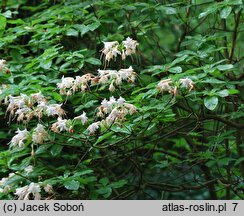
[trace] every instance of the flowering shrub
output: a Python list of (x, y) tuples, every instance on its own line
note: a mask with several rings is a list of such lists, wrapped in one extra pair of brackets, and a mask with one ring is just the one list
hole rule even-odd
[(188, 3), (167, 1), (163, 3), (152, 1), (80, 1), (76, 0), (64, 1), (23, 1), (19, 2), (7, 1), (0, 3), (2, 10), (0, 14), (0, 158), (0, 199), (7, 199), (193, 199), (243, 199), (244, 160), (243, 139), (243, 67), (242, 45), (243, 9), (242, 1), (231, 0), (211, 2), (200, 1)]

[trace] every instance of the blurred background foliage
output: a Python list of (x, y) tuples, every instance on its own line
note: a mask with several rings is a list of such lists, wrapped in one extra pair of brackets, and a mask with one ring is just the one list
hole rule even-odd
[[(87, 1), (73, 0), (2, 0), (0, 4), (0, 59), (6, 59), (10, 71), (0, 72), (0, 99), (2, 103), (0, 107), (0, 178), (6, 177), (10, 173), (16, 173), (7, 183), (12, 188), (7, 193), (0, 193), (0, 199), (15, 199), (14, 190), (31, 182), (44, 182), (53, 186), (55, 193), (53, 199), (243, 199), (244, 189), (243, 179), (244, 175), (243, 106), (244, 21), (243, 0), (181, 0), (177, 1), (159, 0), (138, 1), (128, 0)], [(5, 115), (6, 107), (3, 102), (5, 97), (9, 95), (17, 96), (22, 93), (29, 95), (40, 91), (50, 100), (63, 104), (68, 118), (72, 118), (82, 111), (86, 111), (90, 120), (95, 115), (96, 109), (104, 98), (123, 96), (128, 101), (138, 108), (136, 115), (128, 116), (121, 126), (115, 125), (108, 131), (98, 133), (84, 141), (82, 133), (87, 127), (78, 124), (74, 134), (66, 133), (55, 134), (50, 131), (51, 140), (35, 147), (35, 154), (31, 155), (31, 141), (23, 149), (9, 149), (8, 144), (18, 127), (32, 129), (37, 123), (37, 119), (32, 120), (26, 126), (15, 121), (10, 122)], [(97, 74), (97, 70), (105, 67), (104, 60), (100, 58), (104, 41), (125, 40), (128, 36), (139, 42), (137, 54), (123, 61), (118, 58), (107, 66), (111, 69), (127, 68), (132, 65), (139, 76), (134, 84), (125, 84), (111, 94), (106, 86), (92, 87), (85, 93), (79, 92), (67, 98), (60, 95), (56, 86), (62, 76), (74, 77), (88, 73)], [(156, 86), (161, 79), (171, 78), (174, 82), (187, 76), (194, 81), (194, 90), (189, 93), (183, 91), (175, 96), (157, 93)], [(24, 169), (31, 164), (35, 168), (30, 174), (24, 175)], [(49, 119), (49, 126), (55, 119)]]

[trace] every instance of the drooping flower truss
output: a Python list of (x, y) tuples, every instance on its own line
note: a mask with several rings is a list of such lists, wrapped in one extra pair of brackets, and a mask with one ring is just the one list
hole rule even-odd
[(49, 139), (48, 138), (48, 134), (47, 131), (46, 131), (44, 126), (42, 124), (38, 124), (36, 128), (35, 128), (33, 133), (32, 135), (32, 139), (33, 143), (38, 144), (43, 144), (45, 140)]
[(189, 78), (183, 78), (179, 80), (180, 81), (175, 83), (170, 79), (172, 78), (170, 78), (162, 80), (158, 83), (156, 88), (163, 94), (165, 92), (167, 92), (171, 94), (176, 95), (178, 92), (178, 88), (181, 87), (187, 89), (188, 89), (189, 93), (194, 87), (194, 82)]
[(131, 66), (130, 67), (126, 69), (114, 70), (98, 70), (98, 74), (99, 75), (95, 76), (91, 74), (86, 74), (82, 76), (76, 76), (76, 78), (75, 79), (71, 77), (62, 77), (61, 81), (62, 82), (57, 84), (58, 89), (60, 89), (60, 94), (70, 96), (68, 95), (73, 95), (75, 92), (80, 91), (84, 92), (89, 88), (89, 84), (93, 85), (97, 83), (102, 84), (110, 84), (109, 87), (109, 91), (113, 92), (116, 89), (115, 86), (120, 86), (124, 80), (125, 82), (131, 83), (135, 82), (136, 77), (137, 75), (136, 73)]
[(8, 105), (7, 109), (7, 113), (9, 113), (9, 118), (13, 120), (13, 119), (17, 118), (18, 123), (19, 122), (28, 122), (34, 117), (42, 118), (43, 114), (47, 115), (48, 116), (63, 116), (65, 113), (63, 109), (61, 108), (62, 104), (48, 104), (48, 102), (46, 98), (39, 92), (39, 93), (32, 94), (29, 96), (25, 95), (27, 94), (22, 94), (19, 96), (13, 97), (15, 96), (8, 96), (5, 100), (5, 104)]
[(126, 115), (131, 115), (137, 112), (137, 108), (133, 105), (129, 103), (126, 103), (125, 99), (121, 97), (117, 99), (115, 99), (112, 95), (109, 100), (105, 99), (100, 103), (102, 104), (98, 107), (98, 111), (97, 116), (103, 119), (102, 120), (93, 123), (86, 129), (88, 130), (90, 135), (94, 134), (99, 128), (102, 125), (106, 127), (110, 127), (115, 123), (122, 122), (126, 121), (125, 120)]
[(52, 186), (48, 184), (46, 185), (45, 186), (40, 183), (36, 183), (32, 182), (28, 185), (26, 185), (22, 187), (16, 189), (15, 195), (18, 197), (18, 200), (29, 200), (31, 195), (34, 199), (35, 200), (39, 200), (42, 198), (41, 195), (42, 188), (46, 193), (50, 194), (49, 195), (54, 193), (53, 188)]
[(129, 56), (135, 53), (136, 51), (136, 49), (139, 44), (136, 40), (134, 40), (129, 37), (127, 37), (127, 39), (120, 44), (119, 43), (118, 41), (104, 42), (104, 48), (100, 51), (103, 53), (101, 54), (105, 56), (105, 61), (109, 62), (112, 59), (114, 59), (118, 56), (116, 55), (121, 55), (121, 57), (123, 60), (128, 56)]
[(61, 82), (62, 83), (57, 83), (57, 86), (60, 90), (60, 94), (63, 95), (73, 95), (75, 92), (80, 91), (84, 92), (87, 90), (90, 83), (93, 84), (95, 80), (95, 76), (92, 74), (89, 73), (82, 76), (76, 76), (75, 78), (71, 77), (62, 77)]
[(22, 130), (18, 129), (16, 133), (17, 133), (12, 139), (10, 142), (11, 146), (10, 144), (11, 147), (16, 147), (16, 146), (20, 147), (20, 148), (24, 146), (24, 141), (28, 138), (30, 133), (27, 130), (27, 129)]

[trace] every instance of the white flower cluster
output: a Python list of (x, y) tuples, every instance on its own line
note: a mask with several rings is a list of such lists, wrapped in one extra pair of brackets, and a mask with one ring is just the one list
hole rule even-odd
[[(17, 146), (21, 148), (24, 147), (24, 141), (28, 139), (31, 135), (29, 131), (27, 131), (27, 129), (22, 130), (18, 129), (16, 132), (17, 134), (11, 139), (10, 144), (11, 147), (17, 147)], [(46, 130), (45, 130), (43, 125), (39, 124), (37, 124), (37, 127), (33, 130), (32, 137), (32, 142), (35, 144), (43, 144), (44, 141), (48, 139), (48, 134)]]
[(16, 174), (13, 173), (10, 173), (8, 177), (5, 177), (0, 180), (0, 193), (5, 193), (9, 192), (12, 188), (12, 184), (7, 184), (7, 183), (11, 177), (12, 177)]
[(10, 114), (10, 119), (12, 118), (16, 118), (17, 116), (17, 121), (29, 122), (34, 116), (38, 117), (40, 119), (43, 115), (43, 113), (47, 115), (48, 116), (63, 116), (65, 113), (63, 109), (61, 108), (62, 104), (48, 104), (48, 102), (46, 98), (39, 92), (39, 93), (32, 94), (29, 96), (25, 95), (27, 94), (22, 94), (19, 96), (14, 97), (10, 95), (10, 96), (6, 97), (5, 102), (6, 105), (8, 105), (7, 110)]
[(48, 139), (48, 134), (46, 130), (45, 130), (43, 125), (41, 124), (37, 124), (37, 126), (34, 130), (32, 134), (32, 140), (34, 144), (43, 144), (44, 142), (44, 141)]
[(9, 146), (14, 147), (16, 147), (17, 146), (21, 148), (24, 146), (24, 142), (23, 141), (27, 139), (28, 139), (28, 138), (30, 134), (27, 130), (28, 129), (21, 130), (19, 129), (15, 132), (17, 133), (12, 139), (10, 142), (12, 144)]
[(119, 71), (113, 70), (98, 70), (98, 73), (99, 83), (104, 84), (110, 83), (109, 90), (109, 91), (113, 92), (115, 89), (115, 85), (119, 86), (120, 85), (121, 85), (123, 80), (124, 80), (130, 83), (134, 82), (137, 74), (136, 73), (131, 66), (127, 69), (120, 69)]
[(72, 131), (72, 127), (69, 123), (69, 120), (65, 119), (63, 119), (59, 117), (57, 120), (57, 122), (53, 123), (51, 129), (53, 131), (56, 133), (64, 131), (70, 132)]
[(94, 134), (99, 128), (99, 126), (103, 125), (107, 127), (109, 127), (114, 123), (121, 121), (123, 122), (125, 120), (125, 116), (129, 114), (131, 115), (135, 113), (137, 110), (135, 106), (126, 102), (124, 98), (120, 97), (119, 99), (115, 99), (112, 95), (109, 100), (105, 99), (101, 102), (101, 106), (98, 107), (98, 111), (97, 116), (100, 117), (104, 118), (103, 120), (96, 122), (92, 123), (87, 129), (88, 130), (90, 135)]
[(115, 70), (98, 70), (98, 74), (99, 75), (95, 76), (91, 74), (86, 74), (82, 76), (76, 76), (76, 78), (75, 79), (71, 77), (62, 77), (61, 82), (62, 83), (57, 83), (57, 86), (60, 90), (60, 94), (63, 95), (68, 95), (66, 96), (72, 95), (77, 91), (82, 90), (80, 91), (84, 92), (88, 89), (89, 85), (89, 83), (92, 84), (100, 83), (101, 84), (106, 84), (110, 83), (109, 90), (110, 91), (114, 91), (115, 89), (115, 85), (119, 86), (120, 85), (122, 84), (122, 81), (126, 81), (130, 83), (134, 82), (136, 78), (136, 73), (131, 66), (129, 68), (125, 69), (120, 69), (119, 71)]
[[(170, 93), (171, 94), (176, 95), (177, 93), (177, 85), (173, 85), (172, 86), (173, 82), (170, 77), (169, 79), (162, 80), (158, 83), (157, 88), (161, 93), (166, 92)], [(182, 88), (184, 88), (189, 89), (189, 93), (194, 87), (194, 84), (192, 80), (188, 78), (182, 78), (184, 79), (180, 79), (179, 82)]]
[(103, 56), (104, 54), (105, 58), (105, 61), (109, 62), (112, 59), (117, 57), (117, 55), (121, 55), (121, 56), (123, 60), (127, 57), (125, 56), (129, 56), (135, 53), (136, 51), (136, 49), (139, 44), (136, 40), (134, 40), (129, 37), (124, 41), (123, 40), (121, 46), (118, 41), (104, 42), (104, 47), (101, 51)]
[(120, 56), (121, 52), (119, 50), (119, 45), (118, 41), (113, 41), (109, 42), (102, 42), (104, 43), (104, 47), (101, 52), (105, 55), (105, 60), (109, 62), (114, 57), (116, 58), (119, 53)]
[(90, 82), (93, 84), (95, 80), (94, 74), (88, 73), (82, 76), (76, 76), (75, 78), (71, 77), (65, 77), (63, 76), (61, 80), (61, 83), (57, 83), (57, 86), (60, 90), (60, 94), (63, 95), (71, 95), (75, 93), (75, 92), (80, 90), (83, 92), (85, 92), (86, 91), (88, 87)]
[(46, 193), (51, 194), (53, 193), (53, 189), (51, 185), (47, 184), (46, 186), (42, 186), (41, 184), (32, 182), (30, 184), (23, 187), (17, 188), (15, 194), (16, 195), (18, 196), (18, 200), (29, 200), (31, 194), (35, 201), (36, 200), (40, 200), (41, 198), (41, 193), (42, 187)]
[[(73, 124), (71, 120), (69, 119), (62, 119), (60, 116), (57, 120), (57, 122), (53, 123), (51, 129), (53, 131), (56, 133), (63, 132), (61, 131), (66, 131), (70, 133), (74, 132), (73, 131)], [(88, 119), (85, 112), (83, 111), (84, 112), (80, 115), (74, 118), (74, 120), (76, 120), (81, 121), (81, 122), (83, 125), (87, 123)]]

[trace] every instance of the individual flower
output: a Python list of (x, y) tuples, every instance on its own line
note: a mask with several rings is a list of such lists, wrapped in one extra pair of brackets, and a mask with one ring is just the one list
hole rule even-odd
[(123, 81), (124, 80), (125, 80), (133, 82), (135, 81), (136, 74), (133, 69), (131, 65), (128, 69), (121, 69), (118, 71), (119, 75)]
[(64, 115), (65, 113), (63, 109), (61, 108), (62, 104), (52, 104), (48, 105), (45, 107), (46, 109), (47, 116), (55, 116), (55, 115), (59, 116), (59, 117)]
[(41, 198), (41, 193), (40, 195), (41, 190), (40, 185), (36, 183), (32, 183), (34, 182), (30, 183), (29, 187), (27, 191), (33, 195), (35, 200), (40, 200)]
[(52, 185), (48, 184), (44, 186), (44, 191), (49, 194), (53, 194), (54, 192)]
[(33, 143), (38, 144), (43, 144), (44, 140), (46, 140), (48, 136), (48, 134), (46, 130), (45, 130), (43, 125), (41, 124), (37, 124), (37, 126), (34, 130), (32, 135), (32, 139)]
[(26, 186), (18, 188), (17, 188), (15, 193), (14, 194), (18, 196), (18, 200), (27, 200), (29, 199), (29, 195), (28, 191), (29, 187), (27, 184)]
[(84, 112), (79, 116), (75, 117), (74, 119), (78, 120), (82, 120), (81, 121), (83, 125), (87, 123), (88, 119), (85, 112)]
[(115, 57), (116, 58), (118, 54), (122, 54), (121, 53), (118, 48), (119, 46), (119, 45), (118, 41), (114, 41), (110, 42), (103, 42), (104, 44), (104, 48), (102, 50), (102, 54), (106, 55), (105, 56), (105, 60), (109, 62), (109, 61)]
[(121, 97), (117, 100), (118, 105), (122, 106), (125, 102), (125, 99)]
[(112, 92), (116, 91), (115, 90), (114, 82), (112, 81), (109, 87), (109, 91)]
[(18, 129), (16, 133), (17, 133), (12, 139), (10, 142), (11, 146), (11, 147), (15, 147), (17, 146), (22, 147), (24, 146), (24, 142), (23, 141), (27, 139), (29, 135), (29, 131), (28, 133), (27, 129), (22, 130)]
[(41, 188), (40, 184), (36, 183), (32, 183), (34, 182), (30, 183), (30, 184), (23, 187), (17, 188), (15, 193), (14, 194), (18, 196), (18, 200), (29, 200), (30, 196), (31, 194), (35, 200), (40, 200), (41, 198), (41, 193), (40, 195), (41, 189)]
[(67, 125), (69, 124), (67, 119), (63, 119), (60, 117), (58, 117), (57, 122), (52, 124), (51, 129), (53, 131), (56, 133), (60, 132), (65, 131), (71, 132), (72, 128), (73, 127)]
[(7, 184), (8, 180), (14, 176), (16, 174), (14, 173), (10, 173), (8, 177), (5, 177), (0, 180), (0, 193), (3, 192), (1, 193), (6, 193), (10, 191), (12, 188), (12, 184)]
[(127, 39), (121, 43), (124, 45), (125, 49), (125, 52), (123, 49), (122, 54), (122, 59), (125, 59), (127, 55), (128, 56), (134, 54), (136, 51), (136, 47), (140, 44), (135, 40), (134, 40), (129, 37), (127, 37)]
[(73, 87), (74, 83), (74, 78), (70, 77), (65, 77), (63, 76), (61, 80), (61, 83), (57, 83), (57, 86), (60, 90), (60, 94), (64, 95), (67, 94), (67, 89), (69, 89)]
[(157, 86), (157, 89), (161, 90), (160, 91), (160, 92), (164, 93), (162, 92), (167, 92), (171, 93), (172, 91), (172, 86), (169, 85), (173, 82), (172, 81), (169, 77), (169, 79), (163, 80), (160, 81)]
[(6, 62), (6, 60), (2, 59), (0, 59), (0, 71), (1, 71), (7, 67)]
[(39, 93), (35, 93), (31, 94), (31, 98), (32, 98), (39, 104), (43, 103), (47, 103), (47, 101), (45, 97), (43, 96), (41, 92), (37, 92)]
[(194, 84), (192, 80), (188, 78), (183, 78), (181, 79), (180, 80), (181, 86), (184, 88), (188, 88), (189, 89), (189, 93), (194, 87)]
[(129, 113), (131, 115), (137, 112), (137, 108), (132, 104), (126, 103), (124, 105), (127, 110)]
[(5, 186), (6, 182), (10, 179), (5, 177), (1, 179), (0, 182), (0, 186)]
[(100, 122), (95, 122), (91, 124), (87, 129), (88, 130), (90, 135), (94, 134), (99, 128), (99, 126)]

